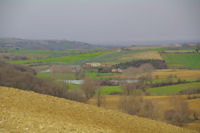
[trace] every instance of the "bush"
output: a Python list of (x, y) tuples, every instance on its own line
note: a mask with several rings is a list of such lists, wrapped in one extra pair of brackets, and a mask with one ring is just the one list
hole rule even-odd
[(120, 100), (120, 102), (119, 109), (127, 113), (132, 115), (136, 115), (144, 117), (147, 117), (152, 119), (156, 119), (155, 110), (153, 103), (149, 100), (145, 100), (141, 97), (143, 96), (136, 96), (132, 95), (130, 96), (122, 96)]
[(166, 121), (172, 124), (181, 126), (181, 125), (189, 120), (189, 116), (190, 112), (187, 102), (185, 101), (186, 100), (180, 97), (172, 97), (170, 101), (169, 100), (171, 107), (172, 105), (173, 109), (168, 110), (164, 112), (164, 117)]
[(91, 98), (95, 93), (95, 92), (97, 88), (97, 81), (96, 80), (89, 77), (87, 77), (84, 81), (84, 82), (81, 87), (81, 89), (83, 92), (86, 98), (87, 99)]
[(186, 95), (195, 94), (200, 94), (200, 88), (190, 88), (186, 90), (184, 90), (179, 92), (178, 94), (188, 94)]
[(194, 120), (199, 120), (200, 116), (199, 112), (197, 111), (193, 111), (193, 114), (192, 112)]
[(70, 90), (65, 94), (67, 94), (66, 97), (68, 99), (81, 102), (86, 102), (86, 98), (84, 96), (83, 92), (80, 90), (76, 89), (74, 90)]
[(58, 85), (46, 79), (39, 78), (34, 75), (35, 73), (33, 69), (24, 66), (8, 64), (9, 63), (0, 62), (0, 86), (4, 86), (17, 88), (19, 89), (33, 91), (38, 93), (45, 94), (58, 97), (64, 98), (72, 100), (80, 101), (84, 101), (84, 98), (81, 92), (75, 91), (69, 91), (68, 92), (67, 87), (58, 86)]
[(144, 60), (134, 60), (129, 62), (121, 63), (117, 64), (112, 66), (112, 68), (118, 68), (125, 69), (129, 67), (139, 67), (144, 64), (148, 63), (152, 65), (155, 69), (166, 69), (167, 67), (167, 65), (165, 61), (163, 60), (148, 59)]

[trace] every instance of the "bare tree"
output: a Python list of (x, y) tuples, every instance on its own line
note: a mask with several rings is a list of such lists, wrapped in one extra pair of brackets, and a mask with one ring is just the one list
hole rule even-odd
[(58, 65), (60, 66), (56, 65), (58, 66), (55, 65), (51, 67), (51, 71), (53, 71), (51, 73), (53, 78), (56, 79), (62, 79), (66, 77), (66, 75), (69, 75), (73, 73), (72, 68), (70, 66), (64, 65)]
[(120, 100), (120, 102), (119, 109), (127, 113), (132, 115), (136, 115), (139, 114), (142, 104), (141, 103), (143, 102), (143, 98), (142, 97), (138, 97), (131, 95), (133, 96), (122, 96)]
[(95, 93), (97, 86), (97, 81), (96, 80), (89, 77), (85, 78), (84, 82), (81, 87), (81, 88), (84, 93), (86, 98), (88, 99), (92, 97)]
[(80, 67), (74, 67), (73, 72), (74, 70), (75, 77), (77, 80), (83, 78), (84, 78), (84, 70)]
[(132, 115), (136, 115), (144, 117), (147, 117), (153, 119), (157, 119), (158, 115), (157, 113), (156, 115), (157, 112), (154, 107), (153, 103), (149, 100), (144, 100), (142, 96), (139, 96), (131, 95), (129, 96), (122, 96), (120, 100), (119, 109), (127, 113)]
[(129, 67), (123, 71), (124, 74), (132, 77), (135, 78), (140, 74), (141, 74), (141, 69), (134, 67)]
[(136, 85), (133, 83), (124, 83), (122, 86), (124, 95), (130, 95), (132, 91), (136, 89)]
[(171, 98), (169, 102), (170, 104), (170, 105), (174, 108), (166, 111), (165, 110), (164, 117), (169, 123), (170, 123), (181, 126), (184, 122), (188, 121), (190, 113), (190, 111), (187, 103), (184, 98), (179, 97), (175, 96)]
[(105, 104), (105, 97), (103, 96), (102, 95), (100, 87), (98, 87), (97, 92), (97, 106), (99, 107)]
[[(154, 67), (150, 64), (144, 64), (139, 67), (130, 67), (123, 71), (123, 73), (133, 78), (138, 79), (139, 79), (140, 83), (138, 84), (137, 85), (138, 87), (138, 85), (141, 86), (136, 88), (138, 88), (146, 90), (145, 89), (145, 84), (148, 80), (151, 84), (152, 82), (152, 73), (154, 69)], [(129, 94), (130, 90), (131, 90), (136, 87), (135, 86), (134, 84), (130, 84), (132, 85), (125, 85), (125, 89), (128, 94)]]
[(140, 66), (141, 71), (145, 73), (149, 73), (153, 72), (154, 68), (151, 64), (147, 63)]

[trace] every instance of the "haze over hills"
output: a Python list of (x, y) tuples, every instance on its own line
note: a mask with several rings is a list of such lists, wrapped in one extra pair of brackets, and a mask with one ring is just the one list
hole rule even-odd
[(122, 46), (127, 46), (138, 45), (136, 46), (141, 45), (167, 45), (182, 44), (187, 44), (191, 43), (198, 44), (200, 43), (200, 40), (165, 40), (149, 41), (145, 40), (147, 41), (137, 41), (131, 40), (133, 41), (112, 41), (102, 42), (104, 41), (100, 42), (93, 42), (93, 44), (104, 46), (106, 47), (107, 46), (114, 46), (112, 47), (117, 46), (115, 47), (119, 46), (117, 47)]
[(93, 42), (92, 43), (76, 41), (62, 40), (45, 40), (29, 39), (11, 38), (0, 38), (0, 47), (14, 48), (31, 49), (41, 49), (58, 50), (77, 49), (94, 49), (111, 48), (115, 47), (132, 46), (137, 46), (142, 45), (140, 46), (147, 45), (165, 45), (184, 44), (199, 44), (200, 42), (199, 40), (174, 40), (156, 41), (119, 41)]
[(76, 41), (60, 40), (30, 40), (26, 39), (8, 38), (2, 38), (4, 39), (0, 39), (0, 47), (20, 48), (27, 49), (45, 49), (58, 50), (75, 49), (96, 49), (101, 47), (93, 45), (92, 45), (88, 43)]

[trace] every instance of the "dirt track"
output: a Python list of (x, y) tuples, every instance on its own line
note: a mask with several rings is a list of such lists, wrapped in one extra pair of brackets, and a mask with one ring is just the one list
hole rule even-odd
[(146, 119), (128, 115), (120, 112), (110, 110), (106, 110), (102, 108), (98, 108), (94, 106), (75, 102), (63, 99), (50, 96), (43, 95), (31, 92), (10, 88), (0, 87), (0, 133), (82, 133), (86, 132), (97, 133), (188, 133), (196, 131), (191, 131), (156, 121)]

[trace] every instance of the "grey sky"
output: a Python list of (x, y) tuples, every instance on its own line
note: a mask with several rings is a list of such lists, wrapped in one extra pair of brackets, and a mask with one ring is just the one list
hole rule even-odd
[(13, 37), (35, 39), (62, 39), (92, 42), (121, 41), (143, 40), (141, 41), (164, 40), (200, 40), (200, 0), (0, 0), (0, 37)]

